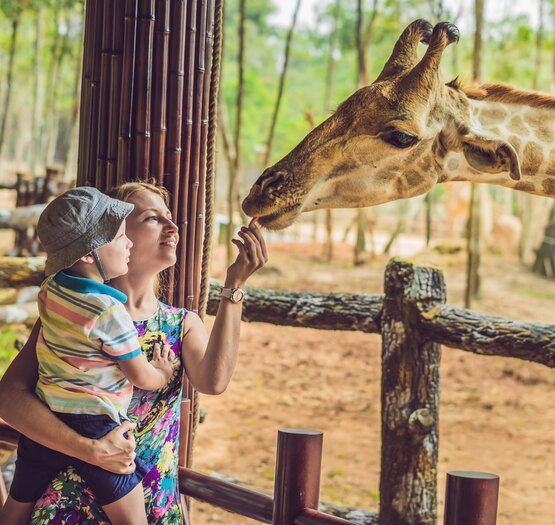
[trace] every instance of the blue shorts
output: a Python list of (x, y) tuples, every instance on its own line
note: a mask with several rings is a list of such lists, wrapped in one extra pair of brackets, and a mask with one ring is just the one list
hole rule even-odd
[[(135, 458), (136, 468), (134, 473), (127, 475), (114, 474), (103, 469), (45, 447), (22, 435), (18, 445), (15, 472), (10, 491), (11, 497), (19, 502), (34, 502), (40, 498), (50, 483), (58, 473), (65, 470), (69, 465), (73, 466), (78, 474), (82, 477), (86, 484), (93, 492), (97, 500), (101, 506), (107, 505), (120, 499), (136, 487), (151, 469), (141, 459)], [(57, 417), (81, 435), (93, 439), (99, 439), (119, 425), (106, 415), (69, 414), (55, 413)]]

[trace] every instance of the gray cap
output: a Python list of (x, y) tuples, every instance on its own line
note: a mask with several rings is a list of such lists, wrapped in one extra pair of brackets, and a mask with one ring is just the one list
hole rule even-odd
[(99, 248), (111, 242), (115, 237), (122, 223), (134, 208), (133, 204), (111, 198), (92, 187), (78, 187), (69, 190), (56, 198), (46, 207), (39, 218), (37, 226), (37, 234), (42, 245), (47, 254), (45, 273), (47, 277), (71, 266), (82, 257)]

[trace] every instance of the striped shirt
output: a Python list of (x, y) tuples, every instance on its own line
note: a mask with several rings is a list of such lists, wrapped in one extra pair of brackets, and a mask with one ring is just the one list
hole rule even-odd
[(39, 312), (42, 324), (37, 343), (37, 356), (39, 364), (39, 376), (36, 389), (37, 395), (55, 412), (79, 414), (106, 414), (119, 423), (126, 415), (133, 389), (117, 363), (140, 356), (141, 351), (135, 327), (123, 304), (127, 299), (126, 295), (111, 287), (90, 279), (72, 276), (62, 271), (44, 281), (38, 296)]

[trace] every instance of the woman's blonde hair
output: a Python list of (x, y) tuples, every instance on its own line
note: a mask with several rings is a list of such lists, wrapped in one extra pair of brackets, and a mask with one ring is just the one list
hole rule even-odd
[(132, 195), (141, 191), (150, 191), (160, 196), (168, 207), (170, 203), (170, 195), (167, 189), (157, 184), (155, 179), (151, 178), (146, 181), (135, 181), (125, 182), (110, 189), (108, 193), (109, 196), (123, 201), (128, 202)]
[[(108, 195), (113, 198), (128, 202), (134, 194), (144, 191), (149, 191), (158, 195), (162, 198), (167, 207), (170, 205), (170, 194), (166, 188), (157, 184), (156, 180), (152, 178), (145, 181), (140, 180), (125, 182), (114, 187), (109, 190)], [(154, 292), (158, 298), (163, 297), (167, 299), (168, 290), (167, 273), (164, 271), (157, 274), (154, 284)]]

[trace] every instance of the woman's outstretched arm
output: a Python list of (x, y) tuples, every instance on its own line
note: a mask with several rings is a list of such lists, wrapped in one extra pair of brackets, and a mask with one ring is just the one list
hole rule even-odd
[(38, 376), (38, 363), (35, 350), (41, 322), (37, 321), (32, 330), (28, 340), (0, 380), (0, 417), (17, 430), (33, 440), (47, 447), (98, 466), (115, 473), (131, 473), (134, 469), (134, 439), (127, 439), (122, 435), (134, 426), (129, 422), (125, 422), (100, 440), (94, 440), (83, 437), (58, 419), (42, 401), (34, 394)]
[[(235, 304), (223, 297), (220, 302), (210, 337), (208, 337), (206, 329), (200, 318), (191, 311), (185, 319), (185, 330), (182, 356), (187, 375), (195, 389), (206, 394), (221, 394), (227, 387), (235, 369), (238, 353), (242, 307), (242, 301)], [(244, 286), (248, 278), (268, 261), (268, 256), (264, 240), (257, 225), (251, 222), (248, 228), (242, 228), (239, 232), (242, 242), (235, 239), (233, 241), (240, 251), (236, 260), (228, 269), (224, 287), (239, 288)]]

